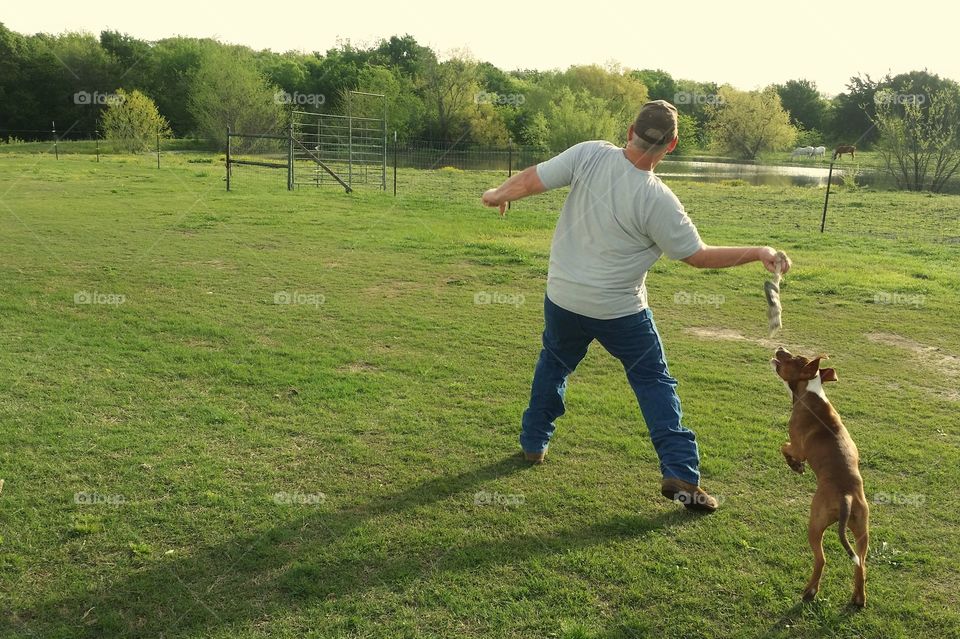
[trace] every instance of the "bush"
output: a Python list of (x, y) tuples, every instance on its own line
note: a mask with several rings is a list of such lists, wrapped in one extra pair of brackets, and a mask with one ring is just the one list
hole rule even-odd
[(171, 132), (167, 120), (160, 115), (152, 99), (136, 90), (128, 94), (122, 88), (115, 91), (115, 98), (110, 100), (100, 119), (100, 128), (105, 139), (119, 151), (134, 153), (152, 148), (158, 135), (162, 138), (170, 138)]

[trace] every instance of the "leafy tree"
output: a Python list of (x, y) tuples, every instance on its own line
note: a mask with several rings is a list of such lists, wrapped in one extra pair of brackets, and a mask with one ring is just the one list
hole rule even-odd
[(339, 42), (338, 47), (327, 50), (325, 57), (318, 54), (304, 63), (306, 76), (303, 93), (315, 95), (323, 95), (325, 99), (324, 108), (332, 113), (346, 109), (341, 97), (357, 88), (360, 74), (372, 59), (373, 53), (354, 47), (349, 41)]
[(466, 123), (469, 129), (469, 136), (471, 141), (477, 144), (485, 146), (506, 146), (510, 141), (510, 134), (498, 110), (491, 103), (479, 103), (466, 110)]
[(523, 124), (519, 138), (521, 144), (531, 147), (538, 151), (545, 151), (549, 150), (549, 128), (546, 116), (541, 112), (536, 112), (526, 119)]
[(711, 108), (710, 133), (712, 141), (720, 151), (746, 159), (755, 159), (760, 152), (771, 150), (780, 150), (790, 147), (796, 142), (797, 130), (790, 124), (789, 116), (782, 106), (777, 92), (771, 88), (762, 91), (742, 92), (725, 85), (719, 89), (720, 102)]
[(699, 139), (697, 121), (691, 116), (683, 114), (678, 114), (678, 143), (675, 151), (681, 153), (685, 153), (695, 149), (699, 146)]
[(676, 95), (678, 91), (677, 84), (670, 74), (662, 70), (656, 70), (647, 69), (631, 72), (631, 76), (643, 83), (648, 89), (649, 100), (665, 100), (672, 103), (676, 102)]
[(783, 106), (790, 115), (790, 123), (797, 127), (808, 130), (818, 130), (822, 128), (826, 104), (814, 82), (804, 79), (790, 80), (782, 85), (774, 85)]
[(192, 79), (207, 56), (223, 46), (212, 40), (177, 37), (158, 41), (152, 48), (151, 55), (137, 64), (147, 68), (144, 92), (154, 97), (159, 110), (168, 119), (175, 134), (181, 136), (198, 132), (198, 126), (190, 106), (190, 100), (193, 83)]
[(106, 54), (112, 58), (117, 74), (117, 80), (123, 87), (146, 87), (149, 81), (148, 74), (150, 70), (149, 65), (143, 63), (147, 61), (153, 53), (150, 43), (116, 31), (105, 30), (100, 33), (99, 42), (101, 47)]
[(197, 131), (217, 147), (224, 147), (227, 126), (236, 132), (253, 133), (274, 133), (281, 124), (282, 102), (277, 100), (276, 87), (271, 86), (247, 61), (225, 49), (216, 49), (208, 52), (190, 79), (189, 109), (196, 123)]
[(280, 55), (269, 52), (261, 52), (257, 57), (259, 70), (269, 84), (273, 85), (290, 94), (299, 93), (305, 93), (303, 90), (306, 78), (306, 68), (301, 55), (293, 53), (288, 53)]
[(575, 92), (585, 91), (603, 102), (606, 112), (614, 117), (617, 133), (611, 136), (604, 136), (608, 139), (625, 139), (627, 127), (633, 122), (641, 106), (648, 101), (647, 88), (641, 81), (615, 67), (605, 68), (594, 65), (572, 66), (557, 78), (558, 83), (569, 88)]
[(423, 75), (427, 65), (436, 62), (436, 56), (430, 48), (419, 44), (413, 36), (407, 34), (402, 37), (392, 36), (387, 40), (381, 40), (375, 51), (375, 63), (396, 69), (405, 77), (415, 80)]
[(931, 94), (922, 104), (919, 100), (902, 101), (897, 99), (898, 94), (891, 89), (882, 89), (876, 94), (877, 100), (876, 113), (873, 120), (881, 135), (877, 147), (887, 170), (896, 180), (898, 187), (916, 191), (928, 189), (938, 193), (960, 168), (960, 125), (954, 116), (957, 102), (960, 97), (960, 89), (955, 85)]
[(674, 104), (680, 114), (689, 115), (695, 119), (700, 137), (701, 146), (705, 141), (705, 137), (708, 133), (708, 122), (712, 108), (716, 106), (720, 98), (718, 85), (714, 83), (697, 82), (692, 80), (679, 79), (675, 81), (676, 90), (673, 98), (664, 98)]
[(857, 143), (864, 147), (876, 140), (878, 135), (873, 126), (872, 118), (875, 112), (874, 103), (874, 96), (881, 84), (873, 80), (867, 75), (863, 77), (857, 76), (851, 78), (847, 86), (847, 91), (839, 94), (832, 99), (825, 127), (833, 142), (846, 144)]
[(569, 87), (562, 87), (555, 103), (547, 109), (546, 118), (548, 123), (547, 140), (549, 148), (553, 150), (562, 150), (583, 141), (600, 139), (625, 142), (626, 131), (619, 128), (620, 123), (615, 115), (608, 110), (607, 103), (604, 99), (593, 95), (584, 90), (574, 93)]
[(171, 132), (168, 122), (160, 114), (154, 102), (147, 96), (137, 90), (128, 93), (122, 88), (116, 90), (106, 109), (101, 113), (100, 128), (104, 137), (116, 150), (133, 153), (151, 149), (158, 135), (162, 138), (170, 138)]
[(462, 138), (467, 132), (466, 128), (467, 109), (473, 105), (479, 92), (477, 63), (462, 51), (444, 62), (431, 61), (426, 65), (420, 87), (426, 107), (427, 116), (431, 126), (428, 132), (434, 139), (450, 143)]
[(393, 70), (382, 67), (369, 65), (361, 71), (358, 80), (358, 90), (384, 94), (388, 105), (387, 126), (390, 137), (396, 131), (399, 140), (408, 140), (422, 135), (424, 115), (426, 108), (422, 100), (416, 92), (412, 79), (399, 73), (399, 70)]

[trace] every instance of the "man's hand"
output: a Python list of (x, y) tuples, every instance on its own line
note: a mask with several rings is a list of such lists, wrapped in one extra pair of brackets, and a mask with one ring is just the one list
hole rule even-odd
[[(769, 272), (774, 273), (776, 272), (777, 263), (776, 259), (777, 251), (771, 247), (767, 246), (758, 248), (758, 258)], [(786, 274), (789, 270), (792, 263), (788, 256), (786, 259), (781, 265), (781, 274)]]
[(499, 197), (498, 196), (498, 189), (495, 188), (489, 189), (482, 194), (482, 201), (485, 206), (492, 207), (498, 207), (500, 216), (504, 216), (506, 208), (507, 202)]
[(546, 188), (537, 174), (536, 166), (531, 166), (519, 173), (515, 174), (499, 187), (485, 191), (482, 197), (482, 202), (485, 206), (499, 208), (501, 218), (504, 214), (508, 203), (532, 195), (544, 192)]

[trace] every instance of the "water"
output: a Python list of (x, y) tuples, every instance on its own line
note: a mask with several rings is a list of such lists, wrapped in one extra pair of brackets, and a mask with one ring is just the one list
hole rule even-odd
[[(826, 186), (829, 173), (828, 167), (812, 167), (767, 165), (693, 161), (665, 159), (656, 170), (657, 175), (669, 181), (670, 178), (702, 182), (718, 182), (728, 180), (742, 180), (752, 185), (779, 186)], [(879, 178), (885, 177), (872, 172), (864, 172), (862, 169), (855, 179), (858, 185), (870, 184), (877, 186), (884, 186)], [(833, 178), (835, 185), (846, 178), (845, 169), (834, 167)]]

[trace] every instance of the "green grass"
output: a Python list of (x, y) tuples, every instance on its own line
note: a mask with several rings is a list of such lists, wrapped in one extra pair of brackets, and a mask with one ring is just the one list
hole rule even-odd
[[(0, 154), (11, 154), (15, 155), (28, 154), (49, 154), (54, 155), (58, 152), (64, 155), (78, 154), (83, 155), (96, 155), (98, 148), (97, 140), (60, 140), (56, 144), (51, 140), (45, 141), (4, 143), (0, 140)], [(184, 138), (166, 139), (161, 141), (161, 150), (166, 151), (193, 151), (204, 148), (204, 141)], [(99, 143), (99, 152), (103, 155), (114, 155), (121, 156), (125, 153), (117, 150), (110, 142), (102, 140)]]
[[(649, 277), (650, 297), (691, 426), (702, 445), (704, 485), (724, 501), (713, 517), (690, 516), (659, 496), (656, 457), (619, 363), (594, 346), (573, 378), (548, 464), (531, 469), (518, 462), (516, 437), (538, 349), (546, 260), (562, 192), (518, 203), (504, 220), (476, 204), (480, 191), (502, 179), (500, 174), (402, 171), (399, 195), (305, 189), (288, 194), (277, 174), (237, 170), (234, 193), (223, 192), (222, 165), (172, 155), (162, 170), (121, 158), (0, 156), (0, 398), (0, 476), (7, 481), (0, 499), (0, 637), (497, 637), (947, 637), (960, 635), (956, 584), (960, 562), (960, 466), (956, 355), (960, 355), (960, 198), (840, 188), (833, 194), (826, 235), (818, 232), (823, 190), (675, 183), (674, 188), (711, 244), (772, 244), (790, 251), (796, 266), (784, 284), (784, 344), (798, 352), (828, 352), (841, 380), (828, 391), (861, 450), (863, 475), (873, 507), (867, 610), (850, 613), (851, 569), (834, 534), (826, 535), (828, 564), (819, 601), (801, 606), (799, 596), (813, 564), (804, 533), (814, 477), (790, 472), (780, 455), (790, 402), (770, 370), (760, 267), (705, 272), (662, 260)], [(724, 297), (718, 306), (675, 304), (682, 292)], [(516, 304), (474, 304), (480, 291), (513, 295)], [(76, 304), (82, 294), (122, 304)], [(714, 339), (702, 331), (723, 331), (745, 339)], [(478, 491), (494, 495), (493, 504), (476, 503)]]

